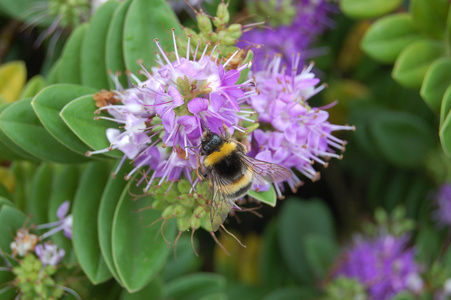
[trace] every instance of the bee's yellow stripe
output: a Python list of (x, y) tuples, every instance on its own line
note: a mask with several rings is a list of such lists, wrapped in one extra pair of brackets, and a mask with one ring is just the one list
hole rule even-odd
[[(247, 168), (246, 173), (240, 178), (235, 181), (231, 184), (227, 186), (227, 194), (229, 194), (225, 196), (233, 196), (234, 199), (237, 195), (235, 194), (237, 193), (242, 189), (249, 185), (252, 181), (253, 177), (253, 171), (249, 168)], [(249, 189), (246, 189), (246, 193), (247, 191)], [(240, 195), (240, 197), (242, 196), (244, 195)]]
[(204, 166), (207, 168), (222, 160), (223, 159), (233, 152), (236, 148), (236, 144), (233, 142), (225, 142), (221, 147), (219, 151), (215, 151), (205, 157), (204, 162)]

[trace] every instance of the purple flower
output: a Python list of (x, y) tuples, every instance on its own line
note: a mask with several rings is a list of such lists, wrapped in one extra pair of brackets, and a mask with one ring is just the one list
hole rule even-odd
[(43, 234), (40, 238), (42, 240), (62, 230), (63, 230), (65, 236), (70, 239), (72, 238), (72, 230), (73, 218), (71, 214), (68, 214), (70, 205), (70, 200), (65, 201), (58, 207), (56, 215), (60, 221), (38, 225), (35, 229), (41, 229), (52, 228), (51, 230)]
[(415, 256), (414, 249), (406, 246), (407, 237), (396, 237), (392, 235), (384, 235), (373, 240), (367, 239), (360, 237), (356, 237), (354, 241), (354, 245), (344, 253), (340, 261), (333, 276), (336, 277), (342, 276), (359, 280), (360, 283), (365, 286), (371, 297), (370, 299), (379, 300), (390, 299), (398, 293), (407, 290), (416, 293), (421, 291), (423, 284), (420, 274), (420, 269), (414, 259)]
[(438, 208), (434, 213), (435, 218), (441, 225), (451, 226), (451, 184), (445, 182), (440, 188), (435, 196), (436, 204)]
[[(251, 80), (237, 85), (241, 72), (251, 64), (246, 64), (234, 70), (227, 70), (228, 65), (238, 51), (222, 64), (215, 57), (216, 45), (211, 50), (207, 44), (198, 60), (199, 43), (193, 54), (190, 50), (190, 41), (188, 37), (186, 57), (181, 57), (178, 52), (173, 29), (174, 51), (175, 60), (172, 62), (160, 46), (159, 41), (155, 40), (161, 54), (157, 55), (157, 63), (161, 66), (152, 68), (151, 73), (142, 67), (147, 79), (143, 82), (131, 74), (137, 85), (133, 88), (114, 92), (121, 101), (121, 105), (112, 104), (99, 108), (98, 112), (105, 110), (113, 117), (97, 117), (114, 121), (123, 125), (121, 130), (114, 128), (107, 129), (107, 136), (111, 144), (109, 148), (91, 152), (88, 155), (106, 152), (116, 148), (124, 153), (123, 163), (126, 158), (132, 159), (135, 167), (125, 178), (130, 178), (139, 168), (148, 167), (144, 177), (137, 184), (147, 177), (146, 191), (154, 181), (159, 177), (158, 186), (167, 181), (177, 181), (182, 174), (192, 183), (191, 172), (197, 168), (196, 157), (200, 143), (200, 138), (205, 127), (218, 134), (224, 124), (229, 127), (231, 132), (238, 130), (244, 132), (245, 128), (239, 126), (239, 121), (254, 112), (240, 112), (240, 105), (245, 104), (248, 97), (256, 93), (252, 91), (243, 92), (243, 89), (253, 87)], [(152, 171), (150, 178), (146, 176)], [(210, 55), (205, 54), (210, 50)]]
[(290, 70), (292, 66), (291, 56), (295, 53), (302, 53), (302, 62), (311, 57), (321, 54), (322, 49), (308, 50), (316, 37), (324, 32), (325, 28), (333, 26), (333, 22), (329, 19), (328, 15), (335, 7), (325, 0), (301, 0), (297, 2), (297, 13), (291, 25), (287, 26), (280, 26), (276, 28), (254, 29), (244, 33), (237, 45), (239, 47), (243, 47), (250, 44), (257, 44), (261, 45), (252, 49), (254, 53), (254, 61), (253, 70), (260, 70), (264, 68), (268, 57), (273, 57), (277, 52), (283, 56), (282, 63), (287, 65)]
[(43, 264), (43, 266), (50, 265), (54, 266), (58, 264), (63, 258), (65, 256), (65, 252), (64, 249), (59, 249), (61, 250), (57, 251), (57, 245), (48, 242), (44, 244), (44, 247), (41, 243), (35, 247), (35, 252)]
[[(258, 95), (251, 96), (248, 102), (259, 115), (258, 120), (265, 131), (258, 129), (252, 133), (250, 142), (251, 146), (250, 155), (258, 159), (275, 163), (290, 169), (295, 168), (311, 180), (319, 179), (319, 173), (313, 167), (314, 162), (327, 166), (326, 159), (333, 157), (340, 159), (341, 155), (336, 154), (335, 150), (343, 150), (345, 142), (335, 137), (330, 133), (337, 130), (353, 130), (354, 126), (343, 126), (330, 124), (327, 120), (329, 115), (325, 110), (308, 106), (308, 100), (323, 89), (324, 85), (316, 86), (320, 82), (311, 71), (312, 65), (304, 68), (298, 75), (295, 67), (289, 76), (280, 68), (281, 57), (276, 55), (269, 65), (268, 69), (257, 72), (253, 74), (258, 91)], [(288, 182), (291, 188), (295, 189), (302, 181), (294, 174), (292, 179)], [(299, 63), (300, 58), (298, 55), (295, 66)]]

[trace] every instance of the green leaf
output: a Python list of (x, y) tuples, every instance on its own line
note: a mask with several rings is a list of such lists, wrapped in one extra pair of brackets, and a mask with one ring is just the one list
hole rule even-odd
[(0, 182), (0, 197), (3, 197), (7, 199), (12, 199), (12, 195), (10, 193), (4, 185), (4, 184)]
[[(164, 240), (173, 241), (175, 236), (175, 222), (170, 221), (165, 225), (156, 224), (150, 225), (161, 218), (161, 211), (155, 210), (151, 208), (153, 197), (149, 195), (143, 196), (141, 188), (136, 187), (134, 180), (131, 179), (122, 194), (116, 209), (113, 222), (112, 237), (112, 245), (113, 259), (119, 276), (127, 291), (131, 293), (138, 291), (146, 286), (158, 273), (163, 267), (170, 251), (169, 247)], [(164, 234), (165, 240), (161, 235)]]
[[(113, 221), (116, 208), (123, 192), (128, 182), (124, 178), (127, 173), (131, 170), (131, 164), (124, 164), (115, 176), (110, 176), (103, 192), (100, 202), (98, 217), (98, 228), (100, 249), (107, 265), (110, 271), (117, 281), (122, 282), (118, 274), (114, 263), (112, 249), (112, 235)], [(116, 170), (121, 161), (118, 161), (112, 170)]]
[(23, 89), (19, 98), (22, 99), (26, 98), (33, 97), (41, 90), (46, 86), (46, 83), (44, 77), (40, 75), (35, 75), (29, 80)]
[(74, 200), (72, 212), (73, 216), (73, 226), (72, 241), (74, 250), (79, 263), (84, 272), (93, 284), (98, 284), (111, 278), (111, 274), (101, 254), (98, 238), (98, 221), (97, 217), (99, 209), (101, 196), (109, 175), (109, 168), (107, 163), (103, 162), (95, 162), (90, 164), (83, 174)]
[(120, 297), (120, 300), (140, 300), (144, 299), (149, 300), (158, 300), (162, 299), (163, 291), (163, 281), (158, 277), (156, 277), (145, 287), (139, 291), (135, 293), (129, 293), (125, 290), (124, 289)]
[(410, 10), (414, 24), (419, 30), (425, 33), (432, 38), (437, 39), (444, 39), (445, 34), (446, 24), (449, 7), (449, 0), (412, 0), (411, 3)]
[[(106, 53), (105, 57), (106, 61), (106, 66), (109, 71), (123, 73), (118, 78), (123, 87), (128, 87), (127, 79), (125, 73), (126, 68), (124, 60), (123, 45), (123, 37), (124, 27), (126, 15), (131, 4), (133, 0), (128, 0), (120, 4), (120, 5), (116, 10), (113, 16), (108, 30), (106, 42)], [(111, 88), (116, 89), (116, 85), (110, 78), (109, 81)]]
[(89, 149), (67, 126), (59, 114), (66, 104), (76, 98), (89, 94), (95, 93), (94, 89), (88, 87), (70, 84), (58, 84), (47, 87), (43, 90), (35, 97), (31, 103), (34, 110), (44, 127), (59, 141), (65, 146), (77, 153), (84, 155)]
[(448, 114), (451, 109), (451, 85), (449, 86), (448, 86), (444, 94), (441, 102), (440, 115), (440, 127), (442, 126)]
[(258, 192), (251, 189), (248, 193), (249, 196), (273, 207), (276, 207), (277, 197), (274, 186), (271, 183), (269, 190), (267, 191)]
[(274, 300), (295, 299), (299, 299), (308, 300), (319, 299), (318, 294), (314, 289), (307, 287), (283, 287), (272, 292), (265, 296), (262, 300)]
[[(34, 14), (29, 15), (27, 9), (33, 10), (32, 9), (42, 3), (38, 0), (19, 0), (15, 1), (5, 0), (0, 0), (0, 7), (2, 14), (8, 14), (10, 17), (24, 21), (31, 21), (33, 15), (35, 17), (37, 16)], [(49, 24), (45, 22), (46, 26)]]
[(371, 124), (369, 129), (369, 133), (377, 147), (383, 157), (391, 163), (397, 166), (410, 168), (420, 165), (424, 162), (426, 155), (434, 146), (436, 142), (434, 138), (434, 133), (428, 124), (418, 116), (405, 112), (388, 111), (377, 118), (372, 119)]
[(198, 249), (197, 239), (193, 239), (193, 242), (188, 235), (182, 234), (177, 243), (174, 250), (174, 255), (170, 255), (164, 267), (163, 273), (165, 282), (186, 274), (194, 272), (199, 270), (202, 264), (202, 260), (198, 257), (196, 255), (192, 248)]
[[(50, 196), (47, 219), (51, 222), (55, 222), (59, 220), (56, 214), (58, 209), (62, 203), (68, 200), (73, 204), (79, 181), (80, 170), (77, 166), (69, 165), (59, 165), (55, 167), (54, 179), (51, 191), (49, 195)], [(65, 236), (63, 230), (51, 236), (52, 241), (57, 245), (65, 250), (66, 254), (64, 259), (67, 263), (76, 260), (72, 257), (74, 254), (71, 240)]]
[[(176, 34), (181, 34), (180, 26), (177, 21), (177, 18), (167, 2), (162, 0), (134, 0), (127, 13), (124, 26), (123, 46), (125, 62), (127, 69), (136, 74), (141, 67), (136, 62), (141, 59), (148, 67), (156, 65), (156, 58), (155, 53), (159, 51), (154, 41), (155, 38), (158, 38), (163, 49), (172, 46), (171, 28), (176, 28)], [(162, 13), (155, 14), (157, 11)]]
[(180, 277), (166, 284), (165, 295), (164, 299), (168, 299), (166, 298), (177, 300), (181, 299), (186, 300), (194, 300), (199, 299), (206, 296), (210, 294), (215, 294), (220, 293), (225, 291), (226, 283), (226, 279), (221, 275), (216, 274), (212, 273), (195, 273)]
[(420, 88), (428, 68), (435, 60), (445, 55), (446, 51), (446, 47), (443, 43), (431, 40), (419, 40), (412, 43), (403, 50), (396, 60), (392, 73), (392, 77), (400, 84), (406, 87), (416, 89)]
[(442, 148), (445, 154), (449, 157), (451, 157), (451, 112), (448, 112), (448, 113), (441, 127), (440, 126), (439, 135), (440, 139)]
[(61, 83), (60, 79), (60, 75), (62, 66), (61, 63), (61, 59), (58, 59), (53, 65), (49, 71), (46, 77), (46, 81), (48, 85), (59, 83)]
[(81, 80), (82, 84), (98, 89), (108, 89), (108, 82), (105, 58), (106, 37), (111, 19), (116, 8), (118, 7), (119, 3), (114, 0), (110, 0), (101, 6), (96, 12), (90, 21), (90, 25), (85, 35), (82, 47), (81, 56), (81, 63), (80, 67), (81, 73)]
[(278, 230), (279, 238), (279, 243), (282, 254), (282, 258), (292, 273), (299, 280), (306, 283), (313, 282), (312, 267), (307, 259), (306, 240), (308, 236), (317, 235), (333, 240), (335, 239), (333, 220), (332, 216), (328, 208), (322, 201), (318, 199), (306, 201), (300, 201), (293, 199), (286, 199), (281, 211)]
[(340, 7), (344, 14), (350, 17), (355, 18), (373, 18), (381, 16), (390, 12), (394, 10), (402, 4), (402, 0), (340, 0)]
[(394, 62), (403, 49), (413, 42), (419, 39), (420, 37), (415, 27), (409, 14), (405, 13), (400, 13), (398, 14), (390, 15), (376, 21), (368, 30), (362, 40), (361, 45), (362, 50), (369, 56), (380, 62), (392, 64)]
[(2, 196), (0, 196), (0, 210), (2, 206), (7, 205), (15, 207), (13, 206), (15, 206), (14, 203), (9, 200), (9, 199)]
[(26, 206), (26, 201), (28, 198), (31, 184), (37, 165), (34, 163), (23, 161), (14, 161), (11, 166), (11, 169), (14, 174), (16, 181), (16, 186), (14, 192), (13, 199), (18, 208), (24, 211)]
[[(98, 150), (107, 149), (110, 145), (110, 144), (106, 136), (106, 130), (109, 128), (118, 128), (117, 124), (113, 122), (101, 119), (97, 120), (94, 120), (95, 115), (94, 114), (97, 108), (93, 99), (93, 97), (88, 95), (89, 96), (83, 96), (73, 100), (64, 107), (60, 113), (60, 115), (66, 124), (73, 132), (80, 139), (93, 150)], [(104, 155), (115, 158), (120, 158), (124, 155), (117, 150), (104, 152)]]
[(438, 112), (441, 106), (442, 99), (446, 90), (451, 84), (451, 58), (440, 58), (433, 62), (428, 69), (424, 78), (423, 83), (421, 87), (420, 94), (428, 105), (432, 110)]
[(338, 253), (338, 246), (336, 242), (332, 239), (328, 237), (319, 235), (308, 235), (305, 240), (305, 244), (306, 256), (309, 264), (315, 274), (317, 278), (323, 278), (327, 273), (331, 267)]
[[(8, 160), (22, 160), (24, 159), (34, 161), (39, 161), (38, 159), (28, 153), (18, 146), (0, 129), (0, 156)], [(0, 105), (0, 115), (9, 105), (10, 104)]]
[(77, 84), (81, 84), (81, 61), (82, 47), (85, 35), (88, 27), (88, 23), (84, 23), (76, 28), (72, 33), (66, 43), (62, 52), (60, 60), (61, 69), (60, 72), (60, 82)]
[(53, 179), (53, 166), (47, 163), (42, 163), (37, 169), (33, 177), (30, 188), (29, 196), (26, 200), (26, 212), (31, 214), (33, 222), (38, 225), (43, 224), (48, 222), (48, 209), (50, 197), (49, 198)]
[(25, 225), (27, 220), (27, 216), (22, 212), (16, 208), (12, 206), (8, 205), (3, 205), (0, 210), (0, 224), (3, 224), (0, 227), (0, 247), (1, 251), (10, 254), (12, 253), (10, 246), (11, 242), (13, 241), (16, 234), (17, 230), (21, 228)]
[(4, 110), (0, 116), (0, 129), (15, 143), (29, 153), (43, 160), (65, 163), (75, 163), (87, 161), (88, 159), (71, 151), (56, 140), (42, 125), (33, 110), (30, 99), (25, 99), (14, 103)]
[(289, 271), (287, 265), (279, 259), (283, 256), (282, 255), (278, 240), (278, 223), (274, 220), (266, 226), (263, 236), (262, 241), (263, 242), (260, 260), (262, 281), (262, 285), (271, 290), (284, 285), (292, 281), (292, 276)]

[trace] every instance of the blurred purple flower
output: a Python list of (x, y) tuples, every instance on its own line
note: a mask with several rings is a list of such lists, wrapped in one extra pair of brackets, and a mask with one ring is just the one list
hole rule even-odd
[(72, 214), (69, 214), (70, 200), (65, 201), (58, 207), (56, 215), (60, 221), (38, 225), (35, 229), (40, 229), (53, 228), (47, 232), (40, 236), (40, 240), (42, 240), (62, 230), (63, 230), (65, 236), (70, 239), (72, 238), (72, 229), (73, 219)]
[(268, 57), (272, 57), (277, 53), (282, 55), (282, 63), (287, 66), (289, 71), (292, 67), (292, 63), (291, 58), (293, 54), (301, 53), (301, 59), (302, 63), (307, 59), (321, 54), (325, 51), (321, 49), (310, 49), (312, 43), (316, 40), (317, 36), (321, 34), (329, 27), (333, 27), (334, 23), (329, 17), (329, 13), (334, 11), (335, 7), (326, 0), (298, 0), (295, 5), (297, 9), (297, 13), (291, 25), (287, 26), (280, 26), (274, 29), (270, 28), (260, 29), (256, 28), (246, 32), (242, 36), (237, 46), (242, 48), (250, 44), (253, 45), (257, 44), (261, 47), (255, 47), (251, 50), (254, 52), (254, 59), (253, 70), (259, 71), (266, 67), (268, 61)]
[(353, 246), (345, 252), (340, 261), (333, 276), (336, 277), (342, 276), (359, 280), (361, 284), (365, 286), (372, 300), (381, 300), (390, 299), (398, 293), (407, 290), (417, 294), (422, 290), (423, 282), (420, 276), (420, 268), (414, 260), (415, 254), (413, 248), (407, 248), (406, 244), (407, 240), (406, 236), (402, 237), (396, 237), (392, 235), (385, 235), (378, 238), (371, 240), (360, 237), (355, 238)]
[(445, 183), (440, 187), (435, 196), (436, 206), (437, 204), (438, 209), (434, 211), (434, 216), (437, 221), (442, 225), (451, 226), (451, 184)]
[[(258, 120), (265, 131), (258, 129), (251, 134), (251, 150), (249, 155), (261, 160), (275, 163), (290, 169), (294, 168), (298, 170), (308, 178), (314, 181), (319, 178), (319, 173), (312, 166), (315, 161), (327, 167), (326, 158), (338, 158), (342, 156), (335, 153), (335, 150), (343, 150), (346, 142), (335, 137), (331, 133), (338, 130), (354, 130), (353, 126), (332, 125), (328, 121), (328, 113), (322, 108), (309, 107), (308, 100), (323, 89), (324, 85), (316, 86), (320, 82), (311, 71), (313, 65), (305, 67), (298, 75), (294, 66), (290, 75), (285, 75), (285, 71), (281, 69), (281, 57), (277, 54), (266, 69), (252, 74), (259, 94), (249, 98), (249, 103), (259, 116)], [(294, 174), (292, 179), (288, 182), (291, 188), (295, 189), (302, 181)], [(301, 57), (297, 56), (294, 65), (298, 65)]]
[(138, 184), (153, 170), (152, 176), (148, 178), (145, 190), (159, 177), (159, 186), (165, 181), (177, 181), (182, 173), (192, 183), (191, 171), (197, 168), (196, 154), (200, 143), (200, 138), (206, 125), (212, 132), (220, 133), (223, 124), (229, 127), (232, 134), (234, 130), (245, 131), (238, 123), (254, 112), (240, 112), (240, 105), (246, 103), (247, 98), (256, 92), (250, 91), (245, 93), (243, 89), (253, 87), (253, 82), (249, 80), (241, 84), (236, 84), (242, 71), (251, 65), (247, 63), (237, 69), (226, 71), (226, 68), (238, 51), (223, 64), (214, 58), (217, 46), (213, 47), (207, 56), (208, 45), (206, 45), (199, 60), (189, 58), (198, 57), (199, 43), (193, 53), (190, 52), (190, 41), (188, 37), (186, 57), (179, 56), (173, 30), (174, 51), (175, 60), (171, 61), (159, 44), (158, 40), (154, 40), (161, 53), (156, 58), (160, 68), (155, 67), (149, 72), (142, 66), (143, 72), (148, 78), (143, 82), (134, 76), (130, 75), (138, 85), (136, 87), (115, 92), (122, 105), (109, 105), (99, 108), (98, 113), (105, 109), (112, 117), (97, 117), (114, 121), (124, 125), (122, 130), (111, 128), (107, 130), (107, 137), (111, 144), (108, 148), (87, 153), (88, 155), (106, 152), (117, 148), (125, 154), (115, 174), (127, 157), (133, 160), (135, 168), (125, 176), (128, 180), (141, 167), (149, 166), (148, 170)]
[(38, 244), (35, 248), (35, 252), (43, 264), (43, 266), (50, 265), (54, 266), (58, 264), (64, 257), (65, 253), (64, 249), (59, 249), (61, 250), (57, 251), (57, 245), (48, 242), (43, 245), (42, 244)]

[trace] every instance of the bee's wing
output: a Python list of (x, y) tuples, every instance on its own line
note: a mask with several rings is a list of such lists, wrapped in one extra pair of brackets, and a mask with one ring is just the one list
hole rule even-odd
[(224, 196), (227, 192), (227, 187), (231, 182), (228, 181), (213, 173), (210, 175), (212, 183), (212, 197), (210, 214), (212, 230), (215, 231), (223, 224), (229, 213), (235, 205), (234, 201), (228, 200)]
[(276, 164), (263, 161), (250, 157), (244, 154), (241, 154), (241, 158), (244, 163), (253, 170), (254, 176), (253, 183), (257, 185), (265, 185), (269, 183), (278, 183), (290, 179), (293, 175), (290, 170)]

